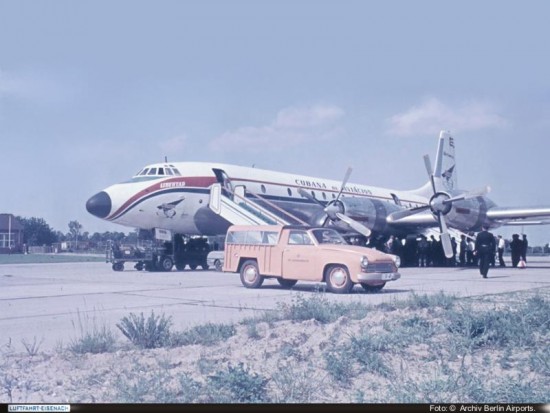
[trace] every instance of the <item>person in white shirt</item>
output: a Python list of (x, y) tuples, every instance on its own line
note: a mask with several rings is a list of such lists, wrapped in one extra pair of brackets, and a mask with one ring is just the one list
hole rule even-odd
[(498, 253), (499, 263), (500, 267), (504, 267), (506, 266), (504, 261), (503, 258), (503, 254), (505, 247), (505, 241), (502, 237), (501, 235), (498, 235), (497, 247)]

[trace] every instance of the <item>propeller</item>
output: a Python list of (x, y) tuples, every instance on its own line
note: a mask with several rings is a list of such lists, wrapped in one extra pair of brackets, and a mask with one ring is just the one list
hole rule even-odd
[(451, 210), (453, 202), (463, 200), (469, 199), (484, 195), (490, 191), (489, 185), (472, 191), (465, 192), (459, 195), (452, 197), (445, 192), (437, 191), (435, 177), (430, 160), (429, 155), (424, 155), (424, 163), (431, 182), (433, 193), (428, 204), (422, 206), (395, 212), (388, 216), (388, 220), (393, 222), (429, 209), (438, 221), (441, 235), (440, 238), (446, 258), (451, 258), (453, 255), (451, 239), (445, 217)]
[(298, 191), (302, 197), (304, 197), (320, 205), (326, 214), (326, 216), (323, 221), (322, 226), (325, 226), (328, 220), (330, 219), (334, 221), (340, 220), (357, 232), (367, 237), (371, 236), (371, 230), (357, 221), (344, 214), (344, 207), (342, 203), (339, 199), (343, 192), (352, 172), (352, 168), (348, 167), (339, 192), (335, 199), (325, 206), (310, 193), (303, 188), (299, 188)]

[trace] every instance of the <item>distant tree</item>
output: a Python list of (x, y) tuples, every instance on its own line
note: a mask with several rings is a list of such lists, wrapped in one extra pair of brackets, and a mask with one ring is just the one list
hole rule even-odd
[(75, 249), (79, 248), (78, 247), (78, 236), (80, 235), (82, 228), (82, 226), (78, 221), (74, 220), (75, 221), (70, 221), (68, 224), (70, 234), (72, 239), (74, 239), (75, 243)]
[(23, 242), (31, 246), (51, 245), (53, 243), (58, 241), (56, 234), (43, 218), (30, 217), (32, 218), (17, 217), (18, 221), (23, 225)]

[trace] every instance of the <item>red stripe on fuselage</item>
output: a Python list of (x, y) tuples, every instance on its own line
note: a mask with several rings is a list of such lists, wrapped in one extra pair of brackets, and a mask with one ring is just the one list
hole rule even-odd
[(216, 177), (178, 177), (174, 178), (164, 179), (158, 181), (154, 184), (138, 192), (130, 198), (119, 208), (106, 219), (110, 220), (114, 219), (130, 206), (144, 197), (148, 196), (153, 193), (162, 190), (173, 188), (201, 187), (205, 188), (217, 182)]

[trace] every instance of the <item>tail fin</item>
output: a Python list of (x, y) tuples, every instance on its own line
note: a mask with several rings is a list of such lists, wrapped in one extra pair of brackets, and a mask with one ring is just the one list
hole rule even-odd
[(435, 165), (434, 177), (439, 178), (438, 180), (445, 189), (450, 190), (457, 189), (457, 176), (455, 156), (455, 151), (454, 140), (449, 131), (441, 131), (440, 134), (438, 147), (436, 156)]

